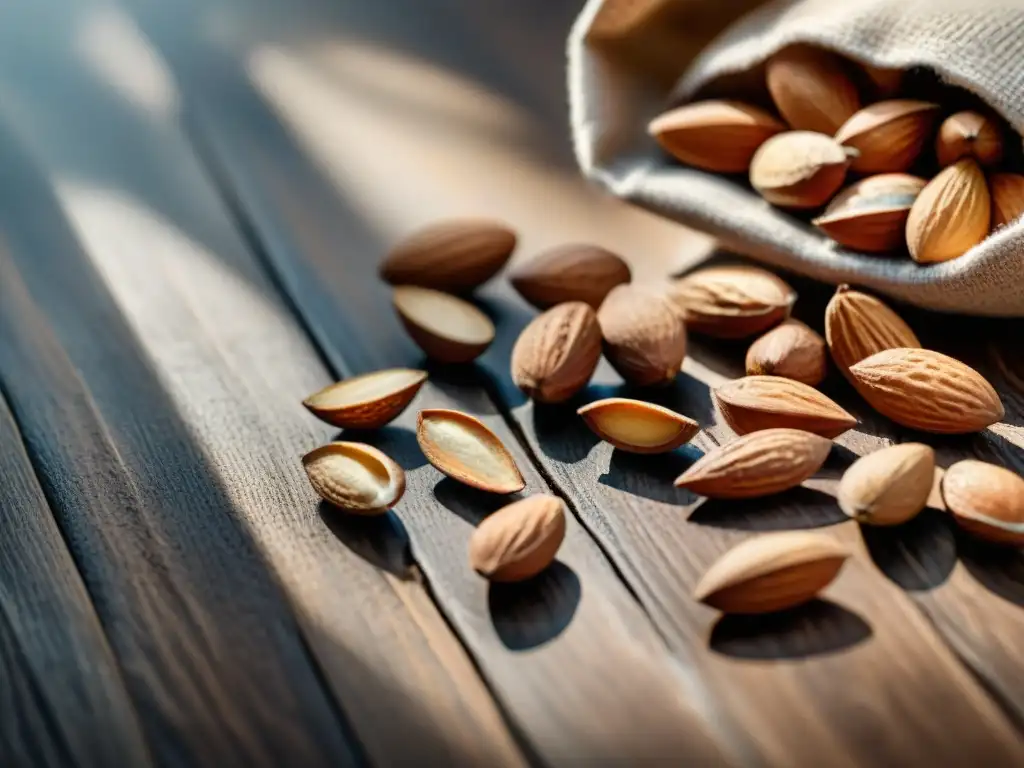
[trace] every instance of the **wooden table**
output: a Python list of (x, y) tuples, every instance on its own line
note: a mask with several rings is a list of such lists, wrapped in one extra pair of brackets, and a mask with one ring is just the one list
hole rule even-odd
[[(631, 457), (598, 443), (568, 408), (535, 408), (508, 381), (510, 346), (532, 313), (500, 278), (481, 292), (480, 303), (496, 319), (500, 338), (477, 365), (461, 371), (434, 368), (412, 411), (371, 439), (407, 469), (409, 490), (395, 511), (380, 519), (352, 520), (316, 503), (298, 459), (335, 435), (300, 406), (302, 397), (338, 377), (422, 360), (394, 318), (375, 265), (391, 243), (420, 224), (445, 215), (497, 214), (521, 231), (517, 259), (569, 240), (593, 240), (628, 256), (639, 281), (656, 281), (698, 263), (714, 250), (709, 240), (605, 199), (577, 180), (566, 138), (561, 48), (576, 2), (532, 0), (501, 4), (451, 0), (121, 0), (32, 0), (0, 12), (0, 766), (542, 765), (1003, 766), (1024, 764), (1024, 559), (963, 540), (938, 510), (894, 530), (864, 530), (842, 516), (832, 498), (837, 477), (854, 456), (914, 435), (874, 416), (836, 375), (824, 388), (863, 421), (805, 489), (754, 503), (708, 503), (673, 489), (670, 481), (695, 455), (729, 437), (710, 404), (709, 387), (742, 371), (742, 346), (693, 344), (676, 386), (652, 395), (706, 426), (693, 447), (666, 457)], [(410, 429), (421, 407), (457, 407), (482, 418), (511, 447), (531, 490), (561, 493), (574, 512), (557, 564), (531, 583), (490, 587), (469, 570), (464, 550), (474, 525), (502, 502), (458, 486), (425, 463)], [(723, 618), (692, 600), (693, 584), (718, 554), (759, 531), (815, 527), (848, 543), (858, 554), (820, 602), (764, 621)], [(969, 455), (1024, 469), (1024, 360), (1020, 322), (969, 320), (905, 312), (924, 342), (976, 364), (1003, 394), (1007, 419), (976, 437), (931, 439), (943, 466)], [(818, 327), (831, 289), (795, 279), (801, 317)], [(586, 399), (623, 389), (602, 366)]]

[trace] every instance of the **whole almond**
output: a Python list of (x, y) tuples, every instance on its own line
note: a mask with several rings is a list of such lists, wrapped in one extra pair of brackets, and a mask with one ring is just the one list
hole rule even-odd
[(686, 329), (718, 338), (735, 339), (748, 337), (762, 332), (787, 318), (796, 299), (796, 292), (777, 276), (763, 269), (750, 266), (718, 266), (697, 270), (675, 281), (668, 295), (684, 318)]
[(727, 382), (714, 390), (714, 399), (725, 421), (736, 433), (741, 435), (763, 430), (782, 427), (809, 432), (831, 439), (856, 426), (856, 419), (824, 394), (806, 384), (790, 379), (774, 376), (754, 375)]
[(685, 164), (720, 173), (739, 173), (747, 171), (755, 151), (770, 137), (785, 130), (785, 125), (764, 110), (735, 101), (713, 100), (693, 103), (672, 110), (652, 120), (647, 130), (668, 153)]
[(699, 423), (667, 408), (649, 403), (625, 398), (606, 398), (581, 407), (577, 412), (595, 434), (618, 449), (631, 453), (650, 454), (667, 452), (679, 447), (693, 438), (700, 430)]
[(805, 46), (794, 46), (783, 50), (771, 57), (766, 66), (766, 81), (768, 89), (779, 112), (793, 129), (812, 131), (833, 135), (845, 121), (860, 108), (860, 101), (856, 87), (848, 76), (844, 62), (834, 54)]
[(586, 244), (570, 244), (554, 248), (543, 253), (513, 270), (509, 278), (513, 286), (524, 299), (539, 309), (544, 310), (557, 304), (572, 301), (582, 301), (596, 310), (610, 291), (618, 285), (631, 282), (631, 269), (621, 257), (599, 246)]
[(892, 99), (898, 96), (902, 88), (905, 73), (903, 69), (879, 67), (863, 64), (862, 68), (869, 82), (869, 91), (875, 101)]
[(722, 556), (707, 572), (694, 590), (696, 599), (726, 613), (759, 614), (788, 609), (810, 601), (834, 580), (849, 554), (845, 547), (827, 535), (801, 531), (792, 531), (767, 534), (746, 540)]
[(672, 381), (680, 370), (686, 351), (687, 339), (684, 325), (673, 305), (663, 294), (646, 288), (630, 285), (622, 285), (612, 289), (596, 314), (604, 342), (604, 352), (607, 359), (624, 380), (637, 386), (659, 385)]
[(846, 284), (839, 286), (826, 308), (825, 317), (825, 337), (833, 359), (840, 371), (849, 379), (849, 368), (862, 360), (886, 349), (920, 347), (920, 342), (908, 325), (889, 307), (876, 297), (852, 289)]
[(414, 233), (394, 247), (380, 267), (381, 278), (393, 285), (412, 285), (454, 293), (470, 291), (490, 279), (504, 266), (516, 246), (517, 236), (505, 223), (484, 219), (463, 219), (439, 222)]
[(956, 521), (965, 531), (993, 543), (1024, 547), (1024, 479), (1010, 470), (976, 460), (964, 460), (948, 468), (942, 480), (942, 492), (945, 505)]
[(775, 428), (750, 433), (706, 454), (675, 480), (676, 486), (710, 498), (731, 499), (756, 498), (781, 492), (798, 485), (818, 471), (828, 456), (832, 445), (831, 441), (813, 433), (787, 428)]
[(360, 443), (346, 442), (334, 442), (316, 449), (305, 455), (302, 461), (311, 485), (321, 498), (346, 511), (364, 515), (383, 514), (401, 498), (405, 489), (405, 474), (401, 467), (381, 451), (371, 446)]
[(990, 197), (984, 176), (974, 159), (962, 159), (943, 170), (928, 183), (919, 195), (911, 209), (906, 226), (906, 237), (911, 256), (918, 262), (926, 263), (947, 261), (959, 257), (983, 240), (989, 234), (991, 213)]
[(965, 157), (974, 158), (980, 165), (991, 166), (998, 164), (1003, 158), (1004, 149), (1002, 132), (998, 123), (992, 118), (973, 111), (964, 111), (953, 114), (944, 120), (939, 129), (935, 145), (936, 156), (940, 165), (947, 166)]
[(901, 425), (927, 432), (950, 434), (961, 434), (981, 431), (1003, 418), (1004, 410), (996, 391), (979, 373), (960, 361), (931, 350), (898, 348), (877, 353), (851, 367), (850, 371), (858, 390), (874, 409)]
[(459, 298), (436, 290), (411, 286), (399, 286), (393, 291), (393, 304), (408, 334), (429, 358), (445, 363), (463, 363), (471, 361), (484, 352), (494, 339), (495, 329), (490, 319), (475, 306)]
[(469, 562), (473, 569), (493, 582), (518, 582), (537, 575), (551, 564), (564, 538), (566, 527), (564, 504), (561, 499), (550, 495), (538, 494), (519, 500), (500, 509), (484, 519), (472, 534), (469, 544)]
[(814, 224), (840, 244), (855, 250), (876, 253), (892, 251), (902, 247), (905, 242), (905, 226), (911, 207), (926, 183), (923, 179), (906, 174), (893, 173), (875, 175), (854, 183), (836, 196), (821, 216), (813, 220)]
[(311, 395), (302, 404), (312, 413), (325, 422), (341, 428), (352, 429), (377, 429), (389, 423), (404, 411), (427, 379), (427, 372), (418, 370), (400, 368), (384, 370), (350, 378), (331, 385)]
[(903, 99), (878, 102), (863, 108), (842, 125), (835, 134), (835, 142), (857, 151), (851, 162), (852, 170), (861, 173), (890, 173), (906, 171), (912, 166), (929, 140), (939, 111), (938, 105), (926, 102)]
[(817, 333), (800, 321), (789, 319), (763, 335), (750, 346), (746, 355), (745, 366), (747, 375), (769, 375), (785, 377), (812, 386), (817, 386), (825, 377), (827, 368), (825, 340)]
[(935, 474), (935, 456), (931, 447), (918, 443), (907, 443), (888, 447), (859, 458), (843, 475), (838, 488), (837, 499), (840, 507), (847, 515), (861, 523), (884, 526), (903, 524), (917, 515), (926, 505), (932, 491)]
[(419, 412), (416, 437), (421, 449), (429, 462), (448, 477), (475, 488), (493, 493), (506, 494), (523, 490), (525, 483), (515, 461), (499, 438), (478, 419), (468, 414), (448, 409), (426, 409)]
[(601, 357), (601, 334), (595, 311), (583, 302), (570, 302), (555, 306), (537, 317), (522, 331), (513, 348), (511, 359), (511, 373), (514, 383), (528, 396), (540, 402), (553, 403), (567, 400), (586, 386)]
[(996, 173), (991, 175), (989, 179), (992, 215), (991, 228), (995, 229), (1006, 225), (1018, 219), (1024, 212), (1024, 176), (1012, 173)]
[(817, 208), (827, 203), (841, 186), (845, 178), (850, 161), (847, 151), (828, 135), (806, 131), (791, 131), (771, 137), (758, 149), (751, 161), (749, 177), (751, 186), (769, 202), (780, 207), (799, 209)]

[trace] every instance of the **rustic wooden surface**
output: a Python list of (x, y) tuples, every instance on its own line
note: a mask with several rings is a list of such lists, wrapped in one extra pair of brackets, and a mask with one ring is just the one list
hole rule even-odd
[[(480, 293), (480, 305), (496, 319), (500, 338), (477, 365), (461, 370), (436, 368), (412, 410), (381, 433), (357, 435), (391, 453), (408, 471), (409, 490), (395, 511), (378, 520), (348, 521), (315, 500), (297, 457), (336, 434), (301, 409), (300, 398), (333, 379), (389, 365), (425, 364), (396, 322), (375, 265), (389, 244), (423, 222), (445, 215), (488, 214), (508, 219), (523, 235), (516, 259), (568, 240), (593, 240), (630, 258), (638, 281), (658, 281), (713, 256), (709, 240), (605, 199), (577, 179), (565, 137), (561, 47), (577, 3), (528, 0), (499, 7), (462, 0), (122, 1), (39, 1), (0, 11), (0, 482), (0, 765), (774, 765), (1014, 765), (1024, 763), (1024, 557), (974, 544), (956, 533), (940, 509), (891, 531), (863, 530), (839, 513), (833, 498), (837, 477), (853, 458), (895, 440), (922, 439), (937, 447), (941, 465), (974, 455), (1024, 471), (1024, 325), (905, 313), (925, 343), (970, 361), (994, 381), (1008, 406), (1006, 420), (977, 437), (936, 439), (907, 432), (871, 414), (838, 375), (823, 387), (860, 418), (818, 477), (773, 500), (728, 504), (703, 501), (671, 488), (671, 479), (700, 453), (731, 436), (712, 408), (709, 387), (741, 372), (744, 347), (691, 341), (691, 355), (673, 388), (639, 394), (680, 409), (706, 426), (694, 445), (665, 457), (631, 457), (596, 441), (568, 408), (534, 407), (509, 382), (510, 345), (533, 313), (499, 278)], [(491, 588), (468, 569), (464, 550), (473, 525), (502, 502), (459, 486), (426, 465), (412, 434), (416, 407), (454, 407), (477, 414), (511, 447), (532, 491), (560, 492), (575, 512), (557, 563), (534, 582)], [(820, 527), (858, 553), (819, 602), (767, 620), (722, 619), (690, 597), (700, 573), (726, 548), (763, 530)], [(801, 318), (818, 328), (831, 289), (795, 278)], [(627, 390), (605, 365), (579, 402)]]

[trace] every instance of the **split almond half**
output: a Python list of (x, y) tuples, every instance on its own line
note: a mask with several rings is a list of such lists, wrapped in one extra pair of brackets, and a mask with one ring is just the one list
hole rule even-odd
[(316, 492), (325, 500), (344, 510), (363, 515), (382, 514), (399, 501), (405, 491), (405, 475), (403, 469), (388, 456), (372, 446), (351, 442), (334, 442), (311, 451), (303, 457), (303, 464), (311, 484)]
[(493, 513), (482, 521), (469, 540), (469, 560), (472, 568), (492, 581), (503, 582), (521, 581), (535, 576), (551, 564), (564, 538), (566, 527), (564, 504), (560, 498), (544, 494), (538, 494), (515, 502)]
[(411, 286), (400, 286), (394, 290), (393, 301), (396, 311), (410, 336), (429, 358), (445, 363), (463, 363), (472, 361), (485, 351), (495, 337), (495, 327), (486, 315), (473, 305), (459, 298), (436, 290)]
[(625, 398), (609, 398), (594, 402), (580, 408), (577, 412), (595, 434), (618, 449), (632, 453), (649, 454), (671, 451), (692, 439), (701, 430), (697, 422), (662, 406)]
[(827, 396), (812, 387), (791, 379), (775, 376), (748, 376), (724, 384), (714, 391), (714, 398), (724, 419), (735, 432), (740, 435), (777, 427), (786, 427), (814, 433), (831, 439), (856, 426), (856, 419)]
[(989, 542), (1024, 547), (1024, 479), (1010, 470), (976, 460), (964, 460), (948, 468), (943, 477), (941, 487), (945, 505), (956, 521), (966, 531)]
[(379, 371), (347, 379), (331, 385), (309, 396), (303, 403), (309, 411), (326, 423), (345, 429), (376, 429), (382, 427), (393, 420), (404, 411), (427, 379), (427, 373), (419, 370), (398, 368)]
[(513, 458), (499, 438), (478, 419), (462, 412), (444, 409), (426, 409), (419, 413), (417, 428), (417, 440), (428, 461), (441, 472), (453, 479), (475, 488), (492, 493), (507, 494), (523, 490), (525, 482)]

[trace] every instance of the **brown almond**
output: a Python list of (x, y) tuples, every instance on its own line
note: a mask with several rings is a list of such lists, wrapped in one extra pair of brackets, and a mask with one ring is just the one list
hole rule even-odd
[(346, 511), (364, 515), (382, 514), (399, 501), (405, 491), (405, 474), (401, 467), (385, 454), (374, 447), (360, 443), (346, 442), (334, 442), (316, 449), (305, 455), (302, 461), (311, 485), (321, 498)]
[(989, 191), (983, 174), (974, 159), (962, 159), (943, 170), (928, 183), (919, 195), (911, 209), (906, 226), (906, 239), (912, 258), (921, 263), (942, 262), (959, 257), (986, 238), (990, 228), (991, 209)]
[(825, 340), (816, 332), (800, 321), (789, 319), (763, 335), (750, 346), (746, 355), (745, 366), (747, 375), (768, 375), (785, 377), (811, 386), (817, 386), (825, 377), (827, 368)]
[(767, 270), (745, 265), (709, 267), (695, 271), (675, 281), (668, 295), (682, 315), (688, 330), (719, 338), (736, 339), (748, 337), (762, 332), (786, 319), (796, 299), (796, 292), (781, 279)]
[(475, 306), (455, 296), (431, 289), (409, 286), (400, 286), (393, 291), (393, 304), (408, 334), (429, 358), (445, 363), (463, 363), (472, 361), (485, 351), (494, 339), (495, 329), (490, 319)]
[(889, 307), (876, 297), (852, 289), (846, 284), (839, 286), (826, 308), (825, 317), (825, 337), (833, 359), (840, 371), (849, 379), (849, 368), (862, 360), (886, 349), (899, 348), (916, 348), (921, 346), (919, 340), (907, 324)]
[(700, 430), (699, 423), (667, 408), (646, 402), (624, 398), (608, 398), (585, 405), (577, 411), (591, 430), (603, 440), (623, 451), (642, 454), (652, 454), (670, 451), (690, 441)]
[(595, 311), (583, 302), (570, 302), (555, 306), (537, 317), (522, 331), (513, 348), (510, 366), (513, 381), (526, 395), (540, 402), (552, 403), (561, 402), (571, 397), (587, 385), (600, 359), (601, 353), (601, 334)]
[(836, 54), (805, 46), (794, 46), (776, 53), (766, 64), (766, 84), (776, 106), (782, 116), (793, 129), (811, 131), (833, 135), (845, 121), (860, 108), (860, 101), (856, 86), (848, 76), (844, 62)]
[(937, 352), (921, 349), (890, 349), (873, 355), (851, 367), (850, 372), (861, 394), (875, 410), (901, 425), (927, 432), (953, 434), (978, 432), (1003, 418), (1004, 410), (996, 391), (978, 372), (960, 361)]
[(1012, 173), (996, 173), (991, 175), (989, 179), (991, 202), (991, 228), (996, 229), (1006, 225), (1018, 219), (1024, 212), (1024, 176)]
[(513, 493), (524, 489), (525, 483), (514, 459), (499, 438), (478, 419), (468, 414), (449, 409), (423, 409), (418, 416), (416, 437), (421, 449), (429, 462), (448, 477), (480, 490), (501, 494)]
[(637, 386), (659, 385), (672, 381), (680, 370), (686, 351), (687, 340), (685, 326), (670, 300), (660, 293), (646, 288), (630, 285), (621, 285), (613, 289), (602, 304), (597, 315), (604, 343), (604, 354), (613, 367), (625, 381)]
[(693, 103), (672, 110), (652, 120), (647, 130), (668, 153), (683, 163), (718, 173), (739, 173), (747, 171), (754, 153), (770, 137), (785, 130), (785, 125), (764, 110), (735, 101), (713, 100)]
[(813, 220), (814, 224), (841, 245), (855, 250), (876, 253), (889, 252), (903, 247), (905, 243), (905, 227), (912, 205), (926, 184), (925, 180), (906, 174), (894, 173), (875, 175), (854, 183), (836, 196), (821, 216)]
[(618, 285), (631, 282), (631, 272), (629, 266), (621, 257), (602, 247), (586, 244), (570, 244), (554, 248), (515, 268), (510, 275), (511, 284), (524, 299), (542, 311), (563, 302), (578, 301), (586, 303), (596, 310), (610, 291)]
[(806, 131), (791, 131), (771, 137), (758, 149), (751, 161), (749, 178), (753, 188), (769, 202), (780, 207), (799, 209), (817, 208), (827, 203), (842, 185), (851, 161), (845, 149), (828, 135)]
[(514, 502), (498, 510), (483, 520), (472, 534), (469, 543), (469, 562), (473, 569), (490, 580), (497, 582), (518, 582), (537, 575), (552, 563), (564, 538), (566, 527), (564, 504), (560, 498), (551, 495), (537, 494)]
[(897, 68), (878, 67), (870, 65), (861, 65), (869, 83), (869, 91), (874, 101), (888, 100), (897, 97), (902, 89), (905, 74), (904, 70)]
[(761, 614), (788, 609), (810, 601), (834, 580), (849, 555), (847, 549), (828, 535), (802, 531), (792, 531), (767, 534), (746, 540), (722, 556), (707, 572), (694, 590), (696, 599), (723, 612), (741, 614)]
[(755, 432), (742, 436), (705, 455), (674, 481), (676, 486), (710, 498), (731, 499), (755, 498), (779, 493), (798, 485), (818, 471), (830, 453), (832, 441), (812, 433), (788, 428), (775, 428)]
[(790, 379), (774, 376), (757, 375), (744, 377), (724, 384), (714, 390), (714, 399), (725, 421), (736, 433), (741, 435), (762, 430), (782, 427), (810, 432), (831, 439), (856, 426), (856, 419), (824, 394), (806, 384)]
[(983, 166), (993, 166), (1002, 161), (1004, 150), (1002, 131), (998, 123), (992, 118), (973, 111), (962, 111), (954, 114), (945, 119), (940, 126), (935, 144), (936, 157), (941, 166), (947, 166), (965, 157), (971, 157)]
[(931, 135), (939, 110), (939, 105), (926, 102), (903, 99), (895, 99), (876, 103), (863, 108), (851, 117), (835, 134), (835, 142), (857, 151), (851, 163), (852, 169), (859, 173), (890, 173), (906, 171), (914, 164)]
[(914, 517), (926, 506), (932, 491), (935, 475), (935, 457), (933, 449), (920, 443), (907, 443), (888, 447), (859, 458), (843, 475), (838, 488), (837, 498), (840, 508), (850, 517), (862, 523), (883, 526), (902, 524)]
[(312, 413), (326, 423), (345, 429), (377, 429), (389, 423), (404, 411), (427, 379), (427, 373), (419, 370), (399, 368), (379, 371), (346, 379), (331, 385), (311, 395), (302, 404)]
[(957, 463), (947, 469), (942, 481), (942, 491), (944, 503), (956, 522), (966, 531), (989, 542), (1019, 547), (1024, 546), (1024, 479), (1008, 469), (976, 460), (966, 460)]
[(464, 293), (472, 290), (490, 279), (505, 265), (516, 245), (517, 236), (505, 223), (484, 219), (462, 219), (439, 222), (417, 231), (395, 246), (380, 267), (380, 274), (385, 281), (393, 285), (413, 285), (453, 293)]

